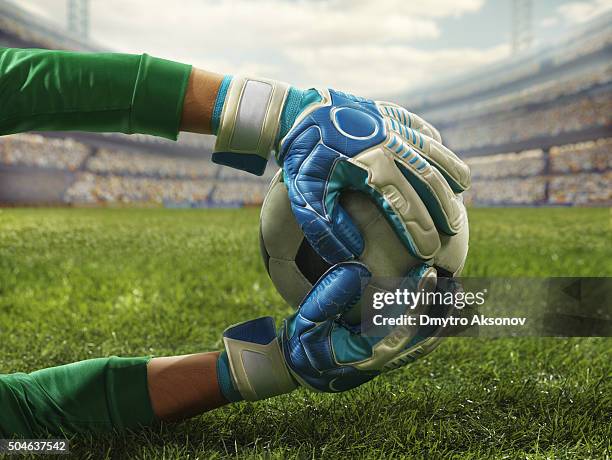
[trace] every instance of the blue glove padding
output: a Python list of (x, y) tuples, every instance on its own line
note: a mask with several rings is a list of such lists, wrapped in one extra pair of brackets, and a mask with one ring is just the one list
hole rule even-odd
[[(346, 262), (334, 266), (317, 282), (295, 314), (285, 321), (281, 334), (282, 347), (285, 360), (294, 378), (302, 385), (322, 392), (339, 392), (354, 388), (370, 380), (381, 373), (405, 364), (430, 351), (437, 345), (437, 340), (431, 340), (424, 349), (418, 345), (434, 338), (433, 334), (438, 328), (422, 327), (414, 337), (404, 336), (402, 327), (395, 327), (382, 337), (370, 337), (354, 331), (339, 320), (342, 314), (349, 310), (359, 299), (370, 278), (370, 273), (364, 265), (356, 262)], [(435, 270), (425, 265), (413, 268), (406, 279), (421, 290), (423, 277), (432, 275), (435, 286)]]
[[(359, 299), (371, 276), (365, 266), (357, 262), (343, 262), (332, 267), (313, 287), (296, 313), (287, 319), (277, 335), (272, 317), (265, 317), (237, 324), (226, 329), (223, 335), (225, 350), (219, 358), (217, 372), (219, 386), (227, 400), (236, 401), (243, 399), (254, 401), (289, 392), (301, 385), (317, 391), (332, 392), (344, 391), (358, 386), (385, 372), (404, 365), (432, 351), (441, 339), (436, 333), (438, 328), (429, 326), (419, 327), (415, 334), (409, 334), (403, 326), (392, 327), (375, 336), (362, 334), (352, 326), (345, 325), (342, 317)], [(435, 269), (424, 264), (411, 269), (403, 286), (419, 290), (429, 290), (437, 281)]]
[(225, 78), (218, 93), (211, 124), (217, 137), (212, 161), (261, 175), (265, 170), (270, 153), (274, 151), (283, 170), (294, 214), (308, 241), (321, 257), (332, 264), (358, 257), (363, 250), (364, 243), (356, 227), (338, 203), (340, 191), (347, 189), (360, 190), (372, 197), (392, 225), (398, 235), (414, 256), (424, 260), (432, 260), (441, 248), (440, 232), (449, 235), (457, 234), (465, 224), (465, 216), (457, 195), (469, 186), (470, 178), (468, 166), (441, 144), (439, 133), (425, 121), (401, 107), (387, 102), (376, 102), (332, 90), (300, 90), (281, 82), (257, 78), (235, 76)]
[[(384, 212), (399, 236), (414, 256), (425, 260), (433, 258), (440, 248), (439, 232), (452, 235), (459, 231), (464, 221), (455, 193), (463, 192), (469, 185), (469, 171), (466, 165), (440, 143), (437, 131), (417, 116), (393, 104), (371, 101), (332, 90), (324, 91), (308, 90), (301, 99), (314, 100), (297, 115), (295, 123), (284, 122), (291, 127), (281, 141), (278, 159), (284, 170), (284, 177), (294, 214), (308, 241), (325, 260), (332, 264), (358, 257), (363, 250), (363, 240), (351, 219), (338, 203), (340, 192), (345, 189), (357, 189), (370, 195)], [(317, 102), (313, 93), (321, 97)]]

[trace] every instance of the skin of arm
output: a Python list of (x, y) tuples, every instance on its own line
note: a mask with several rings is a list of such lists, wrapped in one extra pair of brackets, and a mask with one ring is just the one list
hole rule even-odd
[[(219, 352), (211, 352), (180, 356), (153, 358), (147, 365), (147, 375), (149, 394), (154, 412), (160, 420), (175, 421), (190, 417), (228, 404), (218, 387), (216, 366)], [(211, 122), (214, 105), (223, 76), (219, 74), (200, 69), (192, 68), (184, 99), (180, 128), (181, 131), (205, 134), (211, 134)]]
[[(143, 56), (103, 54), (93, 55), (42, 50), (0, 49), (0, 94), (7, 98), (6, 102), (21, 102), (17, 109), (14, 104), (0, 105), (0, 135), (32, 130), (80, 129), (98, 131), (114, 130), (128, 132), (127, 121), (131, 114), (140, 117), (149, 113), (142, 100), (160, 100), (159, 91), (163, 92), (162, 103), (150, 107), (149, 111), (170, 112), (177, 106), (180, 123), (174, 122), (175, 130), (211, 135), (211, 120), (216, 99), (223, 75)], [(146, 386), (141, 391), (148, 391), (152, 409), (157, 419), (167, 421), (181, 420), (229, 403), (221, 393), (217, 380), (218, 351), (180, 356), (151, 358), (146, 365)], [(163, 122), (163, 129), (152, 127), (149, 121), (138, 118), (150, 128), (149, 133), (171, 138), (173, 122), (170, 115)], [(104, 115), (104, 104), (115, 105), (118, 114)], [(152, 77), (144, 77), (137, 83), (137, 76), (143, 75), (144, 65)], [(58, 112), (48, 119), (38, 114), (47, 112)], [(78, 107), (78, 116), (74, 121), (69, 116)], [(103, 95), (112, 93), (115, 97), (110, 103)], [(187, 69), (189, 77), (185, 84), (183, 69)], [(29, 102), (40, 101), (40, 107)], [(139, 92), (133, 89), (136, 83), (139, 88)], [(88, 97), (97, 90), (96, 97)], [(120, 116), (125, 124), (117, 121)], [(81, 72), (88, 78), (80, 78)]]
[[(217, 118), (218, 95), (223, 108), (225, 78), (218, 74), (194, 68), (188, 65), (151, 57), (108, 53), (89, 54), (43, 50), (21, 50), (0, 48), (0, 135), (34, 130), (47, 131), (70, 130), (101, 132), (141, 133), (176, 140), (178, 131), (213, 134), (213, 118)], [(82, 408), (82, 414), (97, 431), (116, 427), (115, 421), (127, 420), (135, 424), (151, 424), (154, 418), (170, 421), (183, 419), (227, 404), (229, 400), (238, 401), (225, 386), (227, 365), (223, 364), (217, 376), (217, 364), (226, 362), (228, 354), (212, 353), (147, 359), (112, 358), (72, 364), (64, 368), (42, 370), (36, 375), (8, 376), (5, 393), (15, 402), (12, 408), (17, 417), (24, 418), (21, 403), (41, 388), (40, 381), (49, 386), (68, 408), (71, 404), (77, 409), (90, 399), (98, 403), (93, 409)], [(233, 152), (223, 150), (215, 153), (227, 155), (216, 162), (259, 174), (263, 173), (260, 166), (266, 164), (267, 158), (259, 154), (241, 157)], [(46, 391), (38, 391), (38, 407), (52, 418), (39, 421), (42, 425), (64, 428), (54, 412), (62, 412), (63, 406), (55, 403)], [(312, 103), (314, 94), (294, 89), (293, 103), (282, 107), (298, 109), (283, 119), (291, 126), (303, 104)], [(74, 432), (88, 429), (80, 417), (72, 420)], [(96, 417), (108, 414), (107, 406), (114, 410), (101, 426)], [(334, 93), (339, 98), (354, 103), (350, 96)], [(35, 410), (28, 414), (34, 421), (41, 411)], [(139, 406), (141, 418), (130, 417)], [(12, 392), (13, 388), (26, 389), (18, 394)], [(91, 389), (91, 395), (84, 393), (84, 389)], [(105, 391), (113, 397), (105, 398)]]
[(154, 358), (149, 361), (147, 368), (147, 377), (150, 401), (154, 412), (158, 419), (166, 421), (176, 421), (194, 416), (222, 406), (229, 403), (222, 395), (217, 382), (217, 360), (219, 356), (219, 352), (210, 352), (179, 356)]
[(204, 134), (212, 134), (211, 125), (213, 110), (219, 88), (223, 79), (223, 75), (206, 71), (201, 69), (193, 68), (190, 75), (184, 99), (180, 126), (180, 130), (183, 131)]

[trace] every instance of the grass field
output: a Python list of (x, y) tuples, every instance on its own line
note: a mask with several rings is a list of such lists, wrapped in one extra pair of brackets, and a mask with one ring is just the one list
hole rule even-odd
[[(454, 339), (446, 340), (435, 353), (417, 363), (344, 394), (332, 396), (301, 391), (264, 402), (235, 404), (180, 424), (162, 426), (143, 432), (101, 438), (76, 437), (71, 447), (79, 458), (119, 457), (166, 458), (252, 457), (413, 458), (605, 458), (611, 456), (612, 420), (612, 339)], [(257, 237), (258, 210), (171, 211), (167, 210), (0, 210), (0, 373), (26, 371), (72, 361), (110, 355), (167, 355), (221, 349), (220, 334), (227, 324), (269, 313), (279, 319), (291, 311), (275, 291), (260, 261)], [(607, 209), (471, 209), (471, 248), (464, 275), (472, 276), (612, 276), (611, 210)]]

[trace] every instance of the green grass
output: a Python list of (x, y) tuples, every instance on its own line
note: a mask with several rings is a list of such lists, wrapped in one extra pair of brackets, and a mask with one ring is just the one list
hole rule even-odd
[[(605, 458), (610, 456), (612, 400), (610, 339), (454, 339), (447, 340), (435, 353), (413, 365), (341, 395), (312, 394), (303, 390), (265, 402), (235, 404), (179, 424), (168, 424), (142, 432), (98, 438), (75, 437), (71, 447), (79, 458), (119, 457), (164, 458), (254, 457), (423, 458)], [(257, 235), (257, 210), (168, 211), (164, 210), (29, 210), (0, 210), (0, 372), (28, 371), (43, 367), (99, 356), (167, 355), (221, 349), (220, 334), (225, 326), (239, 320), (269, 314), (279, 319), (291, 311), (274, 290), (259, 258)], [(471, 209), (471, 249), (464, 275), (471, 276), (612, 276), (611, 214), (609, 209)]]

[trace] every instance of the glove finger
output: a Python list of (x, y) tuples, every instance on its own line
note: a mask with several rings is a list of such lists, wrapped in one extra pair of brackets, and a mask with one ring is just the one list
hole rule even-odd
[(354, 256), (358, 257), (363, 253), (364, 247), (364, 241), (357, 227), (347, 212), (341, 205), (337, 204), (333, 214), (332, 233), (337, 236), (343, 244)]
[(362, 182), (360, 190), (370, 195), (384, 213), (398, 236), (415, 257), (425, 260), (431, 259), (440, 248), (440, 239), (438, 231), (427, 208), (411, 184), (406, 180), (394, 161), (395, 155), (382, 148), (367, 151), (349, 160), (350, 163), (367, 172), (367, 176)]
[(428, 160), (402, 138), (392, 133), (391, 140), (385, 144), (385, 148), (394, 155), (396, 163), (404, 176), (414, 188), (425, 204), (436, 226), (440, 231), (450, 235), (456, 234), (460, 229), (463, 221), (458, 199), (443, 176), (436, 168), (432, 168)]
[(392, 103), (386, 102), (377, 102), (380, 111), (383, 116), (396, 121), (402, 125), (417, 130), (441, 143), (441, 137), (439, 131), (432, 125), (417, 115), (409, 111), (402, 107)]
[[(399, 325), (391, 328), (388, 333), (372, 346), (371, 357), (354, 366), (361, 370), (381, 370), (386, 368), (390, 362), (396, 362), (398, 355), (404, 353), (406, 346), (412, 342), (415, 336), (415, 327), (408, 325)], [(410, 269), (401, 284), (399, 289), (402, 291), (407, 290), (411, 292), (432, 292), (436, 289), (437, 275), (436, 269), (425, 264), (420, 264)], [(422, 297), (418, 305), (409, 307), (414, 311), (418, 311), (423, 304)]]
[(363, 264), (356, 262), (346, 262), (335, 265), (318, 280), (299, 307), (299, 315), (312, 322), (319, 323), (334, 318), (350, 309), (360, 298), (371, 277), (369, 270)]
[(405, 143), (409, 144), (420, 152), (438, 169), (455, 193), (461, 193), (469, 188), (471, 180), (469, 167), (449, 149), (436, 140), (394, 120), (387, 117), (387, 128), (392, 133), (391, 140), (395, 134)]
[(306, 239), (319, 255), (325, 259), (328, 263), (333, 264), (349, 260), (359, 256), (363, 252), (364, 244), (361, 234), (344, 209), (339, 206), (336, 208), (335, 215), (331, 223), (307, 207), (297, 206), (292, 201), (291, 206), (296, 219), (302, 230)]
[(342, 184), (337, 182), (330, 186), (330, 173), (340, 159), (340, 154), (320, 143), (320, 131), (315, 127), (307, 130), (296, 139), (289, 148), (290, 152), (284, 164), (285, 183), (288, 189), (289, 197), (294, 215), (307, 240), (319, 255), (332, 264), (351, 259), (360, 255), (363, 250), (363, 240), (357, 228), (347, 213), (337, 204)]
[[(420, 326), (417, 332), (406, 345), (403, 350), (390, 360), (385, 366), (383, 372), (392, 370), (414, 361), (432, 352), (441, 342), (444, 338), (448, 336), (454, 327), (443, 327), (437, 323)], [(436, 303), (429, 306), (428, 316), (438, 319), (442, 319), (453, 315), (454, 308), (445, 304)], [(449, 292), (456, 292), (457, 283), (454, 279), (444, 278), (438, 278), (436, 285), (435, 291), (444, 293)]]
[(440, 250), (436, 255), (434, 263), (437, 268), (443, 270), (456, 277), (460, 275), (466, 260), (469, 246), (469, 224), (465, 207), (462, 202), (458, 204), (461, 210), (463, 223), (460, 232), (453, 236), (441, 235), (441, 246)]

